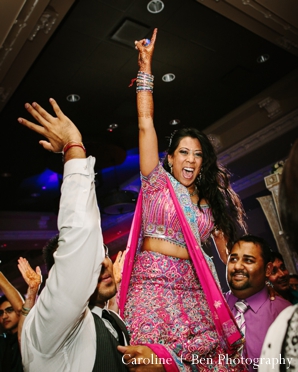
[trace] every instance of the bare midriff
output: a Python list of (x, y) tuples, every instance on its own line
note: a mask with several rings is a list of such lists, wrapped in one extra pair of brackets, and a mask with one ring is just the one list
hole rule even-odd
[(187, 249), (175, 244), (163, 239), (153, 238), (149, 237), (145, 237), (143, 242), (142, 251), (151, 251), (160, 253), (164, 255), (170, 256), (182, 259), (190, 259)]

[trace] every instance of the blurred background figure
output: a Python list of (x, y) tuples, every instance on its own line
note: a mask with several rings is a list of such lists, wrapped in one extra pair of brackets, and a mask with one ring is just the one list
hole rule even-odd
[[(284, 310), (277, 318), (269, 329), (264, 342), (261, 357), (266, 358), (287, 358), (291, 362), (287, 364), (282, 364), (275, 366), (277, 370), (282, 371), (290, 370), (297, 371), (298, 367), (297, 328), (298, 330), (298, 306), (297, 304)], [(298, 229), (298, 195), (297, 191), (298, 179), (298, 140), (296, 140), (291, 150), (288, 158), (285, 164), (280, 185), (279, 195), (280, 215), (283, 230), (288, 240), (290, 249), (297, 254), (298, 240), (297, 227)], [(259, 367), (259, 372), (272, 371), (272, 365), (261, 364)], [(284, 282), (282, 287), (285, 287)]]
[(21, 312), (24, 301), (21, 295), (11, 283), (7, 279), (0, 271), (0, 289), (4, 294), (0, 299), (0, 322), (3, 332), (0, 336), (0, 372), (22, 372), (23, 370), (21, 356), (18, 341), (18, 326)]
[(296, 274), (290, 274), (289, 277), (289, 281), (291, 289), (295, 291), (298, 291), (298, 275)]
[[(272, 263), (273, 265), (271, 273), (268, 278), (278, 296), (281, 296), (293, 304), (298, 304), (298, 292), (292, 289), (290, 285), (290, 275), (285, 265), (283, 257), (279, 252), (272, 252)], [(296, 277), (298, 278), (297, 274)]]

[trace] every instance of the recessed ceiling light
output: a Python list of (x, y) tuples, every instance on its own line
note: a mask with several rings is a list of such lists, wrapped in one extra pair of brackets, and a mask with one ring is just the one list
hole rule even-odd
[(270, 57), (268, 54), (262, 54), (264, 55), (260, 55), (257, 59), (257, 62), (260, 63), (264, 63), (268, 61)]
[(165, 82), (171, 82), (175, 79), (175, 75), (172, 73), (168, 73), (162, 76), (162, 80)]
[(176, 125), (180, 124), (180, 120), (178, 119), (174, 119), (170, 121), (169, 124), (172, 125)]
[(164, 9), (164, 3), (160, 0), (151, 0), (147, 5), (147, 10), (151, 13), (156, 14), (160, 12)]
[(40, 194), (38, 193), (33, 193), (32, 192), (31, 197), (36, 198), (40, 197)]
[(107, 129), (107, 131), (112, 132), (113, 132), (114, 129), (118, 128), (118, 124), (114, 123), (112, 124), (110, 124)]
[(76, 102), (80, 100), (80, 96), (76, 94), (71, 94), (66, 97), (67, 101), (72, 102)]
[(12, 177), (12, 174), (8, 172), (3, 172), (3, 174), (2, 172), (0, 176), (4, 178), (7, 178)]

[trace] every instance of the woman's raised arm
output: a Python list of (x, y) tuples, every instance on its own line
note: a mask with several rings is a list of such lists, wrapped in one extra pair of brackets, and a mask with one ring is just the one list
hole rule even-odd
[(139, 133), (140, 168), (142, 174), (145, 176), (149, 175), (158, 163), (159, 159), (157, 135), (154, 127), (153, 118), (154, 113), (153, 92), (154, 77), (153, 77), (151, 69), (152, 59), (157, 33), (157, 29), (154, 29), (150, 43), (148, 45), (148, 40), (144, 39), (135, 42), (136, 49), (139, 51), (139, 55), (138, 60), (139, 70), (136, 82), (138, 119)]

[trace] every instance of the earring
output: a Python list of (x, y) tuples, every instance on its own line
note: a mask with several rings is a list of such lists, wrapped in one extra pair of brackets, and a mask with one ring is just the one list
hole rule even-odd
[(200, 172), (197, 178), (198, 179), (198, 183), (200, 184), (202, 176), (203, 171), (203, 167), (201, 167)]
[(171, 174), (173, 174), (173, 164), (172, 164), (168, 162), (168, 166), (169, 164)]

